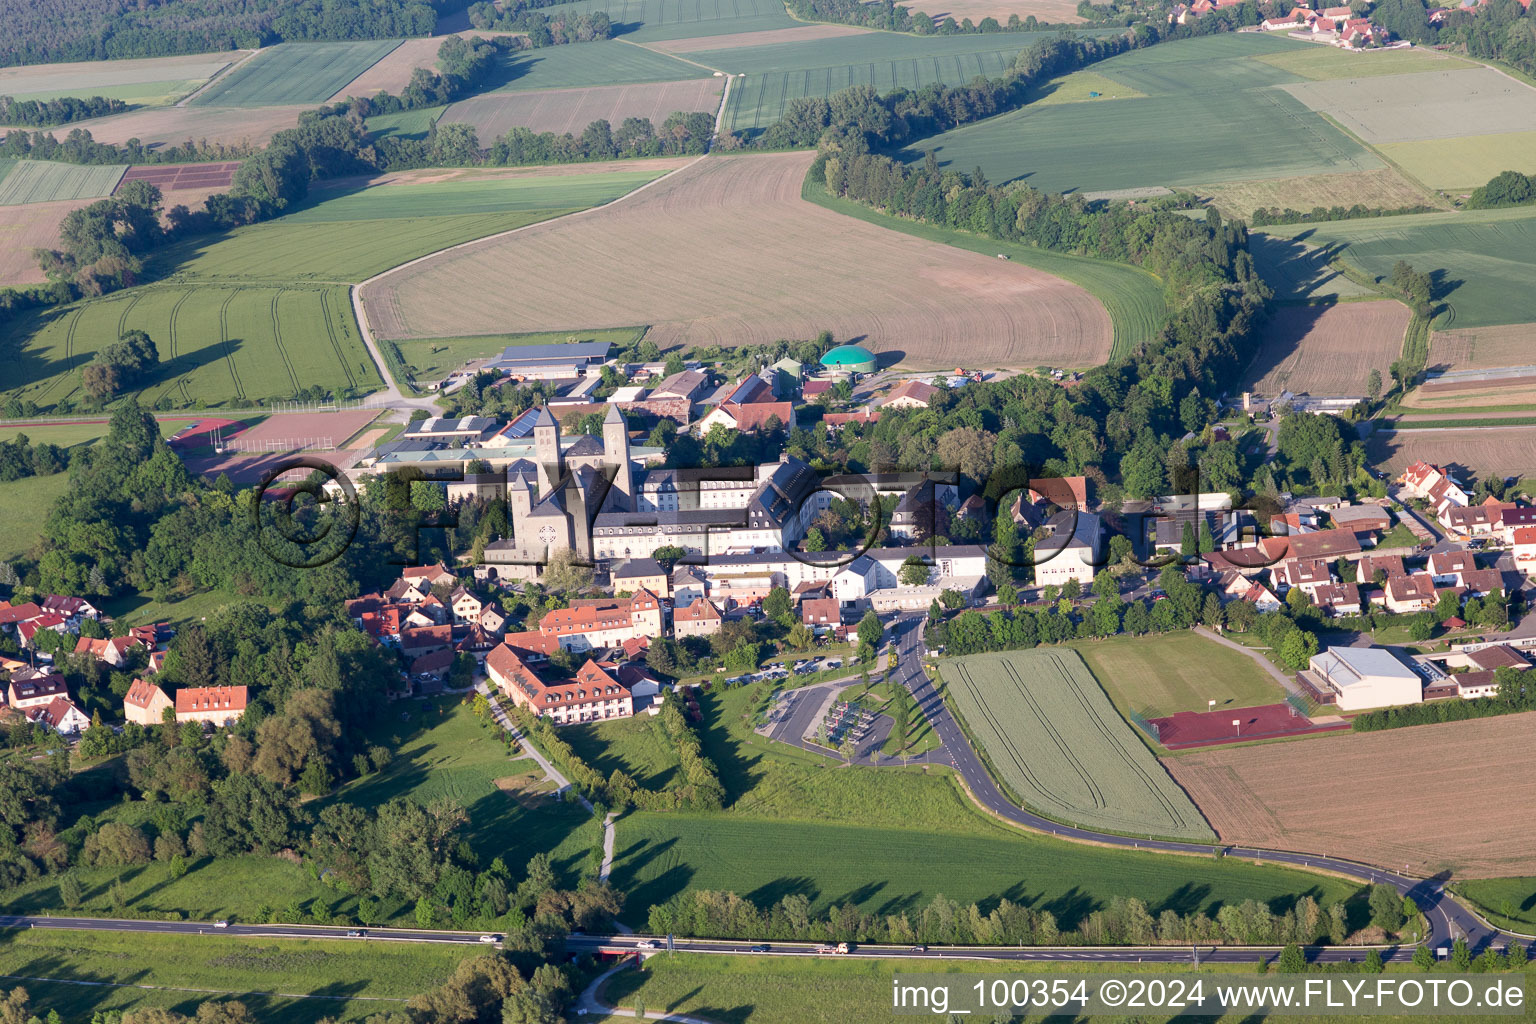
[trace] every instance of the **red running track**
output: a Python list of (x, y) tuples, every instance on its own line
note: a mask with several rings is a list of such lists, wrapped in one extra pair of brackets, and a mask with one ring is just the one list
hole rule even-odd
[[(1318, 726), (1306, 717), (1295, 712), (1289, 704), (1276, 704), (1256, 707), (1199, 712), (1181, 712), (1172, 716), (1150, 719), (1151, 723), (1157, 726), (1161, 745), (1169, 750), (1236, 743), (1254, 740), (1321, 733), (1351, 729), (1349, 722)], [(1233, 726), (1234, 720), (1240, 722), (1240, 726)]]

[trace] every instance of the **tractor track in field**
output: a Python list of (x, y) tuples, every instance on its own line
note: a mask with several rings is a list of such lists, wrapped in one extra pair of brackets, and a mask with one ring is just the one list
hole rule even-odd
[(228, 332), (227, 309), (241, 289), (236, 288), (231, 290), (229, 294), (220, 306), (219, 315), (221, 342), (224, 348), (226, 361), (235, 389), (235, 397), (240, 400), (246, 400), (244, 388), (234, 361), (234, 349)]
[(280, 286), (275, 292), (269, 305), (274, 341), (294, 389), (295, 394), (301, 390), (294, 367), (283, 343), (278, 308), (278, 302), (286, 290)]

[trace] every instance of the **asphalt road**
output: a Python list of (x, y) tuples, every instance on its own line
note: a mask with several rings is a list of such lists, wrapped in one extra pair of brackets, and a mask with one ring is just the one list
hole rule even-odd
[[(60, 917), (21, 915), (0, 915), (0, 927), (41, 928), (189, 935), (210, 934), (251, 938), (296, 938), (349, 939), (353, 941), (396, 941), (480, 945), (491, 945), (480, 941), (481, 933), (389, 928), (356, 929), (326, 926), (231, 924), (224, 928), (215, 928), (212, 922), (170, 922), (146, 920)], [(355, 930), (364, 934), (349, 937), (348, 932)]]
[[(901, 615), (892, 625), (900, 655), (897, 679), (908, 685), (965, 783), (979, 803), (998, 816), (1025, 827), (1065, 838), (1143, 850), (1210, 855), (1214, 845), (1132, 838), (1073, 827), (1031, 813), (1008, 800), (996, 785), (920, 666), (924, 650), (922, 635), (925, 617), (919, 614)], [(1447, 894), (1437, 880), (1415, 878), (1356, 862), (1318, 855), (1235, 846), (1222, 847), (1228, 855), (1271, 863), (1326, 870), (1367, 883), (1391, 883), (1400, 893), (1411, 896), (1426, 916), (1431, 930), (1429, 946), (1449, 946), (1455, 937), (1465, 937), (1474, 951), (1490, 943), (1500, 945), (1507, 940)]]

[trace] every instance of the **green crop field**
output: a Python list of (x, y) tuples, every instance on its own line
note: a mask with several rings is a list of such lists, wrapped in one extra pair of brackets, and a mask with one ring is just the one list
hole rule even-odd
[(216, 82), (192, 101), (196, 105), (235, 107), (251, 107), (324, 102), (398, 46), (400, 39), (316, 43), (300, 42), (279, 44), (266, 49)]
[(1284, 702), (1285, 690), (1249, 657), (1190, 631), (1146, 637), (1119, 637), (1077, 645), (1079, 654), (1117, 707), (1124, 711), (1133, 710), (1150, 718), (1166, 716), (1182, 711), (1208, 711), (1208, 700), (1216, 699), (1218, 708), (1241, 708)]
[(91, 87), (80, 87), (18, 94), (14, 97), (19, 100), (33, 100), (41, 102), (64, 97), (86, 98), (97, 97), (122, 100), (134, 105), (162, 105), (167, 104), (193, 91), (203, 83), (204, 79), (182, 79)]
[(216, 236), (195, 238), (154, 253), (150, 266), (165, 282), (14, 318), (0, 329), (0, 358), (13, 361), (0, 396), (31, 399), (45, 409), (79, 389), (79, 367), (130, 328), (146, 329), (157, 344), (161, 359), (160, 378), (144, 390), (142, 399), (153, 403), (166, 394), (177, 408), (199, 400), (215, 405), (286, 397), (314, 383), (342, 393), (362, 394), (383, 386), (357, 332), (347, 286), (428, 252), (611, 200), (660, 175), (660, 171), (599, 171), (591, 174), (464, 179), (430, 184), (381, 186), (356, 192), (321, 190), (293, 214)]
[(977, 76), (998, 77), (1011, 67), (1019, 52), (1043, 36), (1043, 32), (921, 37), (880, 32), (825, 39), (688, 53), (690, 60), (746, 77), (733, 81), (724, 127), (732, 131), (766, 127), (781, 116), (790, 100), (806, 96), (825, 97), (855, 85), (872, 85), (883, 94), (899, 87), (914, 89), (931, 83), (964, 84)]
[[(42, 1015), (55, 1009), (67, 1020), (85, 1020), (96, 1011), (157, 1006), (185, 1008), (187, 1004), (222, 995), (240, 999), (260, 1019), (308, 1024), (330, 1014), (352, 1021), (389, 1009), (401, 1010), (405, 999), (442, 983), (471, 952), (457, 946), (308, 939), (289, 940), (245, 939), (223, 935), (194, 936), (108, 933), (42, 929), (0, 932), (0, 973), (19, 979), (32, 998), (31, 1007)], [(314, 999), (273, 997), (274, 991), (321, 996)]]
[(1432, 326), (1437, 330), (1536, 322), (1536, 293), (1529, 286), (1536, 269), (1536, 209), (1518, 209), (1432, 214), (1268, 228), (1264, 232), (1276, 238), (1304, 238), (1307, 244), (1333, 246), (1346, 262), (1375, 277), (1386, 278), (1399, 259), (1436, 277), (1435, 297), (1446, 306)]
[(616, 35), (637, 41), (661, 41), (796, 27), (801, 24), (789, 16), (780, 0), (578, 0), (541, 9), (552, 17), (568, 12), (605, 11), (610, 15)]
[(507, 346), (561, 343), (574, 339), (580, 341), (608, 341), (615, 345), (628, 345), (640, 340), (646, 329), (636, 327), (580, 332), (548, 332), (529, 334), (486, 335), (450, 338), (400, 340), (382, 343), (394, 346), (400, 353), (402, 363), (407, 364), (411, 379), (430, 380), (442, 378), (473, 360), (499, 355)]
[(1081, 286), (1101, 301), (1111, 317), (1114, 337), (1111, 358), (1128, 356), (1135, 346), (1152, 338), (1166, 321), (1167, 309), (1162, 281), (1153, 274), (1130, 265), (1082, 257), (981, 237), (960, 231), (886, 215), (855, 202), (827, 195), (821, 187), (808, 183), (801, 193), (806, 199), (831, 210), (910, 235), (990, 255), (1004, 253), (1017, 262), (1055, 275)]
[(126, 165), (79, 165), (39, 160), (19, 160), (11, 163), (10, 169), (0, 180), (0, 206), (101, 197), (111, 194), (127, 169)]
[(166, 394), (179, 407), (200, 399), (211, 405), (244, 404), (272, 397), (286, 397), (313, 383), (360, 395), (383, 385), (356, 331), (346, 287), (300, 285), (214, 286), (190, 284), (131, 289), (111, 296), (16, 318), (0, 338), (0, 350), (14, 360), (6, 397), (13, 395), (46, 408), (79, 390), (78, 368), (129, 329), (145, 329), (158, 346), (161, 362), (158, 381), (143, 390), (140, 400), (151, 404)]
[[(1219, 905), (1251, 898), (1282, 908), (1309, 893), (1321, 903), (1346, 898), (1357, 887), (1341, 880), (1225, 859), (1183, 857), (1071, 844), (994, 827), (990, 835), (948, 835), (919, 820), (891, 829), (822, 822), (762, 821), (736, 816), (635, 813), (618, 820), (613, 880), (627, 893), (623, 919), (637, 928), (644, 928), (649, 908), (685, 890), (731, 890), (765, 908), (792, 892), (806, 895), (818, 913), (845, 901), (880, 915), (914, 911), (939, 892), (963, 905), (1005, 897), (1053, 912), (1064, 929), (1075, 928), (1085, 915), (1117, 895), (1144, 899), (1155, 918), (1163, 909), (1214, 914)], [(872, 793), (845, 806), (844, 819), (858, 821), (878, 797)]]
[(546, 47), (510, 54), (505, 57), (500, 86), (490, 91), (501, 92), (674, 81), (712, 76), (712, 72), (695, 64), (641, 47), (613, 40), (578, 45)]
[(1214, 839), (1214, 832), (1116, 709), (1075, 652), (1057, 649), (970, 656), (941, 662), (940, 671), (948, 687), (949, 699), (1008, 787), (1032, 807), (1066, 822), (1119, 832), (1201, 840)]
[(1453, 56), (1418, 47), (1412, 49), (1351, 51), (1329, 46), (1310, 45), (1292, 48), (1257, 58), (1275, 67), (1310, 80), (1337, 80), (1471, 68), (1477, 65)]
[(1484, 183), (1505, 170), (1536, 171), (1536, 132), (1526, 131), (1463, 136), (1452, 138), (1376, 144), (1376, 150), (1397, 165), (1407, 174), (1434, 188), (1451, 190), (1462, 189), (1469, 190)]
[(1228, 34), (1173, 42), (1124, 54), (1093, 66), (1095, 73), (1146, 96), (1133, 102), (1050, 104), (1026, 107), (912, 143), (907, 154), (916, 162), (932, 149), (943, 165), (967, 171), (978, 165), (993, 182), (1021, 179), (1044, 191), (1102, 191), (1158, 185), (1190, 185), (1381, 168), (1378, 158), (1277, 86), (1302, 79), (1256, 58), (1307, 45), (1256, 34)]

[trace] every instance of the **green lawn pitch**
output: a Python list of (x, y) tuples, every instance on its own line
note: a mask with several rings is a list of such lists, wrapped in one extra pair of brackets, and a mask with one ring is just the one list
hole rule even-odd
[(1134, 102), (1032, 105), (910, 144), (908, 155), (915, 162), (932, 149), (942, 165), (968, 172), (977, 165), (994, 182), (1021, 179), (1044, 191), (1089, 191), (1257, 179), (1380, 168), (1380, 160), (1276, 85), (1300, 81), (1299, 77), (1256, 58), (1305, 45), (1254, 34), (1228, 34), (1173, 42), (1128, 53), (1094, 65), (1093, 72), (1146, 95)]
[(323, 103), (399, 45), (399, 39), (315, 43), (307, 42), (283, 43), (270, 47), (217, 81), (192, 101), (196, 105), (234, 107), (247, 107)]
[(596, 171), (590, 174), (465, 179), (427, 184), (378, 186), (361, 190), (323, 189), (290, 215), (213, 237), (199, 237), (162, 249), (152, 256), (151, 271), (161, 282), (62, 307), (22, 314), (0, 329), (0, 359), (10, 364), (0, 401), (13, 395), (36, 402), (45, 411), (67, 395), (81, 396), (79, 368), (128, 329), (145, 329), (159, 348), (161, 364), (157, 379), (144, 389), (140, 400), (152, 404), (164, 396), (178, 409), (197, 402), (230, 406), (289, 396), (314, 383), (344, 395), (362, 395), (383, 385), (358, 333), (347, 286), (411, 259), (459, 243), (609, 201), (656, 177), (660, 171)]
[(1271, 676), (1246, 655), (1188, 631), (1145, 637), (1115, 637), (1076, 645), (1078, 652), (1120, 711), (1135, 711), (1149, 718), (1166, 716), (1183, 711), (1206, 712), (1209, 700), (1216, 700), (1218, 709), (1250, 707), (1284, 702), (1285, 692)]
[(1528, 208), (1431, 214), (1267, 228), (1264, 233), (1275, 238), (1296, 238), (1309, 245), (1333, 245), (1344, 261), (1377, 278), (1388, 278), (1397, 261), (1405, 261), (1417, 270), (1431, 273), (1436, 278), (1435, 299), (1443, 306), (1433, 325), (1436, 330), (1536, 322), (1536, 292), (1529, 287), (1536, 265), (1536, 209)]

